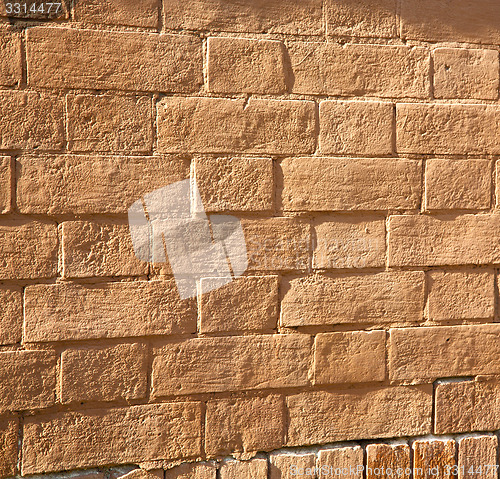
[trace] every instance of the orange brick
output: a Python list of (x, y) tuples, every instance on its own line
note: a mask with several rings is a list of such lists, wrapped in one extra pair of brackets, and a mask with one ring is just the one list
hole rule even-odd
[(142, 0), (140, 5), (133, 2), (124, 2), (120, 0), (84, 0), (86, 1), (76, 3), (74, 9), (75, 19), (78, 21), (100, 24), (115, 25), (128, 25), (133, 26), (157, 28), (159, 17), (159, 0)]
[(9, 28), (2, 28), (0, 31), (0, 85), (11, 86), (17, 84), (22, 80), (22, 65), (21, 42), (20, 35)]
[(314, 453), (306, 454), (308, 453), (299, 454), (294, 452), (289, 454), (285, 453), (276, 453), (269, 455), (269, 479), (310, 479), (314, 470), (316, 463), (316, 457)]
[(451, 479), (457, 475), (452, 473), (456, 465), (455, 456), (455, 440), (445, 440), (441, 441), (437, 440), (428, 441), (422, 440), (418, 440), (413, 443), (413, 455), (414, 459), (413, 468), (413, 477), (416, 479)]
[(0, 420), (0, 473), (2, 477), (8, 477), (13, 476), (17, 473), (18, 453), (19, 422), (17, 418), (11, 417), (5, 417)]
[(164, 471), (164, 479), (216, 479), (217, 469), (215, 465), (210, 463), (199, 463), (195, 464), (183, 464)]
[(21, 342), (22, 334), (23, 317), (22, 292), (22, 288), (18, 286), (14, 286), (0, 285), (0, 344), (13, 344)]
[(250, 461), (246, 461), (224, 460), (220, 469), (220, 479), (267, 479), (268, 475), (268, 466), (266, 458), (257, 458)]
[(5, 213), (10, 212), (12, 204), (12, 161), (11, 157), (0, 157), (0, 213)]
[(318, 456), (318, 467), (321, 471), (321, 475), (337, 478), (354, 479), (361, 479), (363, 470), (363, 449), (359, 446), (355, 446), (351, 447), (338, 447), (330, 449), (320, 450)]
[(481, 436), (477, 437), (468, 437), (460, 439), (458, 446), (458, 479), (476, 479), (479, 474), (485, 479), (497, 479), (497, 456), (498, 440), (496, 436)]
[(410, 447), (406, 444), (395, 445), (383, 444), (370, 444), (366, 446), (366, 479), (410, 479), (411, 472), (410, 451)]

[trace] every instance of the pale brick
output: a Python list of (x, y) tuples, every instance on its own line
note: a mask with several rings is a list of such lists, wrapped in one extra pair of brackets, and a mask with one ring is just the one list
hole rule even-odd
[(219, 158), (215, 159), (205, 158), (195, 159), (195, 172), (196, 182), (200, 193), (205, 212), (238, 211), (270, 211), (273, 206), (274, 187), (273, 174), (273, 160), (266, 158)]
[(277, 449), (283, 445), (285, 428), (284, 419), (285, 415), (283, 397), (272, 395), (262, 398), (258, 397), (246, 399), (222, 399), (210, 401), (207, 404), (205, 434), (205, 449), (208, 456), (218, 456), (239, 453), (246, 457), (250, 457), (257, 452)]
[(426, 161), (425, 182), (425, 200), (427, 209), (489, 209), (491, 198), (491, 162), (487, 160), (456, 160), (436, 159)]
[(22, 80), (22, 65), (21, 42), (20, 35), (8, 28), (0, 28), (0, 85), (11, 86), (17, 84)]
[(220, 479), (267, 479), (268, 475), (268, 467), (267, 460), (263, 458), (257, 458), (250, 461), (242, 461), (228, 460), (224, 461), (220, 469)]
[(336, 215), (324, 218), (320, 218), (315, 226), (316, 240), (313, 259), (314, 268), (329, 269), (360, 268), (381, 267), (385, 266), (385, 218), (370, 218), (355, 216)]
[(384, 381), (386, 377), (386, 349), (385, 345), (386, 335), (385, 331), (358, 331), (354, 332), (339, 332), (318, 334), (315, 339), (314, 368), (314, 384), (329, 384), (358, 383), (376, 381)]
[[(290, 396), (287, 400), (289, 415), (288, 446), (301, 446), (348, 440), (394, 437), (428, 434), (431, 432), (432, 385), (412, 387), (390, 387), (362, 389), (305, 392)], [(349, 412), (339, 414), (339, 411)]]
[(90, 152), (110, 152), (145, 153), (152, 151), (153, 141), (153, 130), (152, 101), (150, 97), (144, 96), (121, 96), (67, 95), (68, 133), (68, 148), (73, 151)]
[(0, 91), (0, 116), (3, 120), (0, 124), (0, 149), (58, 150), (62, 148), (64, 143), (64, 104), (62, 99), (52, 95), (29, 92), (13, 91)]
[(455, 455), (455, 440), (418, 440), (413, 443), (413, 475), (414, 479), (451, 479), (457, 476), (453, 474), (453, 467), (456, 466)]
[(103, 157), (64, 155), (53, 157), (22, 157), (17, 160), (17, 205), (22, 214), (68, 214), (125, 213), (130, 205), (145, 194), (166, 185), (189, 177), (189, 163), (181, 159), (167, 156), (153, 157), (137, 157), (111, 156)]
[(426, 49), (417, 47), (349, 44), (304, 42), (290, 42), (287, 46), (294, 78), (292, 91), (297, 94), (374, 96), (389, 98), (409, 97), (414, 98), (430, 98), (430, 54)]
[(469, 49), (439, 48), (433, 51), (434, 63), (434, 97), (439, 98), (465, 98), (493, 100), (498, 98), (499, 82), (499, 55), (497, 50), (475, 50)]
[(285, 50), (283, 42), (277, 41), (213, 37), (208, 39), (208, 90), (212, 92), (229, 93), (252, 93), (281, 94), (287, 89), (286, 78)]
[(0, 279), (23, 279), (50, 278), (57, 275), (57, 258), (58, 242), (56, 225), (50, 222), (6, 220), (0, 223), (0, 251), (2, 258), (0, 265)]
[(12, 161), (11, 157), (0, 157), (0, 213), (6, 213), (10, 212), (12, 203)]
[(291, 334), (289, 335), (258, 335), (233, 337), (199, 338), (168, 344), (156, 351), (152, 369), (153, 397), (180, 395), (208, 392), (216, 392), (305, 386), (309, 384), (308, 377), (311, 349), (310, 336)]
[(198, 464), (183, 464), (164, 471), (164, 479), (216, 479), (217, 469), (214, 464), (206, 463), (202, 463)]
[(295, 453), (288, 454), (284, 453), (278, 453), (269, 455), (269, 479), (311, 479), (312, 473), (316, 464), (316, 457), (314, 453), (307, 454), (305, 453), (301, 454)]
[(370, 444), (366, 446), (366, 479), (410, 479), (411, 470), (410, 453), (410, 447), (406, 444), (395, 445), (381, 444)]
[(5, 417), (0, 420), (0, 473), (1, 477), (8, 477), (13, 476), (17, 473), (19, 423), (18, 419), (14, 417)]
[(284, 159), (281, 164), (283, 178), (282, 191), (282, 206), (285, 211), (326, 211), (359, 210), (414, 209), (420, 204), (421, 190), (421, 162), (412, 160), (392, 159), (358, 159), (309, 157)]
[(323, 154), (357, 154), (369, 156), (386, 155), (392, 154), (393, 146), (393, 107), (392, 103), (349, 101), (322, 101), (319, 107), (320, 129), (320, 149)]
[(424, 272), (384, 272), (383, 273), (332, 277), (326, 276), (315, 276), (293, 279), (283, 284), (283, 296), (281, 310), (281, 325), (289, 327), (319, 325), (359, 323), (373, 323), (378, 324), (398, 322), (417, 322), (423, 318), (424, 300)]
[(201, 333), (232, 331), (257, 331), (274, 330), (277, 326), (279, 302), (278, 292), (279, 282), (277, 276), (254, 277), (246, 276), (234, 280), (230, 283), (216, 289), (211, 288), (220, 284), (221, 279), (215, 278), (202, 278), (201, 283), (201, 291), (212, 290), (202, 294), (200, 300), (200, 318), (199, 327)]
[(174, 280), (157, 281), (121, 282), (83, 285), (69, 284), (43, 285), (28, 286), (25, 291), (25, 320), (24, 341), (31, 342), (56, 341), (174, 334), (193, 333), (196, 329), (196, 305), (194, 300), (180, 300)]
[(299, 34), (319, 34), (323, 32), (322, 21), (322, 0), (306, 0), (299, 2), (292, 0), (244, 0), (237, 2), (227, 2), (222, 4), (217, 0), (195, 0), (188, 3), (181, 0), (170, 0), (163, 5), (164, 15), (164, 27), (171, 29), (246, 32), (262, 33), (260, 32)]
[(498, 340), (500, 325), (496, 324), (484, 324), (482, 325), (465, 325), (442, 327), (425, 327), (402, 329), (391, 329), (389, 347), (389, 376), (391, 380), (403, 380), (416, 382), (431, 382), (438, 378), (462, 376), (470, 376), (480, 374), (500, 374), (500, 344)]
[(244, 99), (199, 98), (185, 98), (175, 97), (162, 100), (158, 105), (158, 148), (159, 152), (186, 153), (225, 153), (230, 152), (280, 154), (312, 153), (315, 148), (316, 109), (314, 101), (251, 99), (246, 104)]
[(397, 136), (396, 145), (398, 153), (435, 154), (500, 154), (500, 147), (497, 139), (500, 133), (500, 108), (493, 105), (459, 104), (403, 104), (396, 105), (396, 122)]
[(494, 273), (490, 271), (455, 272), (433, 271), (429, 273), (428, 286), (428, 315), (431, 320), (480, 319), (493, 318), (495, 309), (495, 296)]
[(41, 473), (110, 464), (131, 463), (162, 459), (177, 459), (182, 457), (197, 456), (201, 454), (201, 408), (199, 403), (170, 403), (135, 406), (124, 408), (89, 410), (82, 412), (70, 412), (56, 413), (25, 418), (23, 431), (22, 474)]
[[(364, 463), (363, 450), (360, 446), (354, 446), (352, 447), (338, 447), (319, 451), (318, 458), (318, 467), (324, 476), (328, 477), (348, 479), (362, 479), (363, 463)], [(324, 471), (328, 474), (323, 474)]]
[(56, 380), (55, 375), (56, 357), (54, 353), (46, 351), (12, 351), (0, 353), (0, 382), (2, 386), (0, 393), (0, 412), (43, 408), (53, 405), (55, 401), (55, 392)]
[(112, 347), (90, 347), (65, 350), (61, 356), (61, 402), (66, 403), (81, 401), (112, 401), (122, 399), (128, 400), (145, 398), (147, 393), (148, 353), (146, 346), (142, 344), (120, 344)]
[(458, 446), (458, 479), (476, 479), (480, 473), (482, 479), (497, 479), (497, 456), (498, 440), (496, 436), (480, 436), (478, 437), (468, 437), (460, 439)]
[(22, 287), (16, 286), (0, 285), (0, 344), (13, 344), (21, 342), (22, 334), (23, 315), (22, 296)]
[(121, 0), (85, 0), (76, 2), (74, 8), (75, 19), (78, 21), (101, 24), (114, 25), (128, 25), (133, 26), (157, 28), (159, 17), (159, 0), (141, 0), (140, 4), (133, 2), (128, 2)]
[(105, 276), (127, 276), (146, 275), (149, 269), (148, 263), (137, 259), (134, 252), (128, 224), (124, 222), (113, 222), (106, 220), (95, 220), (91, 221), (67, 221), (62, 223), (62, 275), (67, 278)]
[(129, 90), (168, 92), (172, 91), (185, 92), (197, 91), (202, 82), (202, 49), (200, 40), (191, 36), (136, 32), (122, 32), (38, 27), (28, 29), (27, 44), (27, 60), (28, 84), (35, 87)]
[(500, 263), (500, 252), (496, 242), (491, 240), (500, 236), (500, 215), (492, 214), (483, 215), (465, 215), (454, 217), (434, 217), (422, 215), (390, 216), (388, 231), (388, 260), (389, 266), (423, 266), (493, 264)]

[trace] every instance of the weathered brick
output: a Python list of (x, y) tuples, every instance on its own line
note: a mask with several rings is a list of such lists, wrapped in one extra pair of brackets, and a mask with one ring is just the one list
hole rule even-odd
[(61, 402), (66, 403), (77, 401), (106, 401), (140, 399), (146, 397), (147, 391), (148, 358), (146, 345), (141, 344), (121, 344), (110, 347), (90, 347), (65, 350), (61, 356)]
[(385, 263), (385, 222), (384, 218), (338, 215), (318, 218), (315, 225), (316, 241), (314, 251), (313, 262), (314, 268), (329, 269), (354, 268), (384, 267)]
[[(289, 396), (287, 402), (289, 413), (288, 446), (298, 446), (327, 443), (336, 441), (407, 436), (431, 433), (432, 385), (411, 387), (387, 387), (379, 388), (305, 392)], [(348, 414), (339, 414), (339, 411), (348, 411)]]
[(456, 476), (453, 473), (453, 467), (456, 466), (455, 455), (455, 440), (418, 440), (413, 443), (413, 455), (414, 459), (413, 468), (413, 477), (416, 479), (451, 479)]
[(151, 98), (146, 96), (123, 96), (67, 95), (68, 133), (68, 148), (73, 151), (90, 152), (117, 152), (136, 153), (146, 153), (152, 151), (153, 141), (153, 111)]
[(434, 154), (500, 154), (500, 147), (497, 140), (500, 130), (500, 108), (492, 105), (458, 104), (409, 104), (401, 103), (396, 106), (397, 151), (401, 153)]
[(0, 344), (13, 344), (21, 342), (22, 334), (23, 315), (22, 296), (22, 287), (16, 286), (0, 285)]
[(360, 479), (364, 476), (362, 475), (364, 459), (363, 458), (363, 449), (359, 446), (354, 446), (352, 447), (338, 447), (319, 451), (318, 456), (318, 467), (321, 472), (321, 475), (333, 477), (341, 477), (347, 479)]
[(399, 209), (416, 209), (420, 203), (421, 189), (421, 162), (412, 160), (390, 159), (357, 159), (308, 157), (310, 158), (290, 158), (281, 161), (282, 178), (282, 206), (285, 211), (305, 211), (376, 210)]
[(196, 331), (196, 303), (192, 300), (180, 300), (174, 280), (158, 281), (118, 282), (111, 283), (82, 285), (70, 284), (42, 285), (28, 286), (25, 291), (25, 342), (35, 342), (141, 336), (191, 333)]
[(8, 477), (13, 476), (17, 473), (18, 453), (18, 446), (19, 424), (18, 419), (14, 417), (5, 417), (0, 420), (0, 473), (1, 477)]
[(221, 280), (217, 278), (202, 278), (201, 283), (201, 290), (211, 290), (207, 293), (203, 293), (200, 299), (200, 320), (199, 324), (200, 332), (204, 333), (230, 331), (249, 331), (274, 330), (277, 326), (279, 299), (278, 294), (279, 282), (277, 276), (266, 276), (258, 277), (246, 276), (237, 279), (217, 289), (205, 288), (206, 283), (211, 286), (218, 284)]
[(268, 158), (196, 158), (195, 163), (195, 173), (196, 181), (202, 200), (205, 212), (238, 211), (270, 211), (273, 206), (274, 187), (273, 174), (273, 161)]
[(46, 351), (32, 351), (25, 350), (21, 351), (0, 352), (0, 382), (2, 386), (0, 393), (0, 411), (14, 411), (47, 407), (53, 405), (55, 401), (55, 390), (56, 380), (55, 375), (56, 357), (54, 353)]
[(246, 399), (222, 399), (207, 402), (205, 438), (205, 451), (210, 456), (227, 455), (233, 453), (239, 453), (246, 457), (252, 457), (256, 452), (277, 449), (283, 445), (285, 428), (284, 417), (284, 402), (282, 397), (273, 395), (262, 398), (258, 397)]
[(0, 224), (0, 250), (2, 258), (0, 265), (0, 279), (21, 279), (50, 278), (57, 275), (57, 258), (58, 242), (56, 225), (50, 222), (34, 221), (3, 220)]
[(132, 463), (153, 460), (197, 456), (201, 454), (201, 408), (199, 403), (193, 402), (133, 406), (125, 408), (90, 410), (83, 412), (56, 413), (25, 418), (23, 431), (22, 474), (42, 473), (109, 464)]
[(406, 380), (415, 383), (432, 381), (438, 378), (462, 376), (470, 376), (480, 374), (500, 374), (500, 344), (498, 340), (500, 325), (496, 324), (484, 324), (482, 325), (466, 325), (442, 327), (425, 327), (390, 330), (389, 353), (389, 375), (392, 380)]
[(22, 157), (17, 160), (17, 205), (22, 214), (68, 214), (125, 213), (130, 205), (144, 194), (173, 182), (189, 178), (189, 163), (179, 158), (164, 156), (157, 157), (87, 156), (64, 155), (53, 157)]
[(96, 219), (91, 221), (66, 221), (62, 223), (62, 260), (63, 276), (68, 278), (81, 277), (110, 276), (127, 276), (146, 275), (149, 269), (148, 263), (140, 260), (135, 257), (128, 224), (124, 222), (114, 222)]
[(500, 263), (500, 252), (493, 238), (500, 237), (500, 215), (493, 214), (483, 215), (466, 215), (447, 217), (435, 217), (420, 215), (390, 216), (388, 231), (388, 260), (389, 266), (423, 266), (491, 264)]
[(491, 160), (455, 160), (437, 159), (427, 161), (425, 175), (425, 200), (427, 209), (489, 209), (491, 200)]
[(52, 95), (9, 90), (0, 92), (0, 116), (3, 120), (0, 124), (0, 149), (58, 150), (64, 146), (64, 104), (62, 99)]
[(368, 323), (417, 322), (423, 318), (424, 300), (424, 272), (385, 272), (376, 274), (354, 275), (333, 277), (327, 276), (315, 276), (293, 279), (283, 284), (283, 295), (281, 311), (281, 324), (287, 327), (352, 323)]
[(162, 100), (158, 105), (158, 150), (162, 152), (183, 153), (232, 153), (236, 152), (249, 153), (285, 154), (312, 153), (315, 148), (316, 107), (313, 101), (252, 99), (246, 104), (244, 99), (198, 98), (187, 98), (173, 97)]
[(22, 80), (22, 65), (21, 42), (20, 35), (9, 28), (0, 28), (0, 85), (11, 86), (17, 84)]
[(496, 436), (480, 436), (476, 437), (468, 437), (460, 439), (458, 446), (458, 479), (476, 479), (480, 473), (482, 479), (497, 479), (497, 472), (496, 472), (498, 440)]
[(12, 203), (12, 161), (11, 157), (0, 157), (0, 213), (5, 213), (10, 212)]
[(316, 457), (314, 453), (308, 453), (299, 454), (294, 452), (290, 454), (282, 453), (269, 454), (269, 479), (310, 479), (313, 474), (311, 472), (313, 471), (316, 464)]
[(157, 28), (159, 17), (159, 0), (142, 0), (140, 6), (134, 2), (124, 2), (120, 0), (86, 0), (84, 1), (75, 3), (74, 9), (75, 19), (78, 21), (100, 24), (115, 25), (128, 25), (133, 26)]
[(213, 37), (208, 39), (208, 90), (212, 92), (231, 93), (251, 93), (282, 94), (287, 88), (287, 74), (285, 62), (285, 51), (284, 44), (279, 41), (233, 38)]
[(446, 48), (439, 48), (433, 51), (434, 63), (434, 97), (439, 98), (467, 98), (491, 100), (498, 98), (499, 82), (499, 53), (495, 50), (481, 50)]
[[(291, 334), (289, 335), (256, 335), (235, 337), (199, 338), (168, 344), (156, 351), (152, 371), (152, 385), (154, 397), (180, 395), (197, 393), (292, 387), (307, 385), (311, 350), (310, 336)], [(217, 369), (212, 367), (217, 363)]]
[(328, 384), (357, 383), (386, 380), (386, 349), (385, 345), (386, 335), (385, 331), (357, 331), (355, 332), (339, 332), (318, 334), (315, 339), (314, 368), (314, 384)]
[(393, 122), (394, 108), (392, 103), (349, 101), (322, 101), (319, 107), (320, 129), (320, 149), (323, 154), (357, 154), (369, 156), (386, 155), (392, 154), (393, 146)]
[(250, 461), (245, 461), (225, 460), (220, 469), (220, 479), (267, 479), (268, 475), (268, 466), (266, 458), (257, 458)]
[(406, 444), (395, 445), (383, 444), (370, 444), (366, 446), (366, 479), (410, 479), (411, 472), (410, 451), (410, 447)]
[(128, 90), (170, 92), (193, 92), (198, 90), (202, 82), (202, 49), (200, 40), (193, 36), (135, 32), (117, 32), (75, 29), (38, 27), (29, 29), (27, 33), (27, 57), (28, 85), (38, 87)]
[(472, 319), (480, 319), (493, 318), (495, 307), (495, 296), (494, 275), (492, 271), (463, 272), (447, 271), (433, 271), (429, 273), (428, 286), (428, 315), (431, 320)]
[(430, 98), (430, 54), (426, 49), (418, 47), (349, 44), (304, 42), (290, 42), (287, 46), (294, 78), (292, 91), (297, 94), (374, 96), (389, 98), (409, 97), (414, 98)]
[(163, 5), (164, 15), (164, 27), (171, 29), (246, 32), (260, 33), (319, 34), (323, 32), (322, 23), (322, 0), (306, 0), (299, 3), (294, 0), (267, 0), (263, 1), (245, 0), (221, 4), (218, 0), (197, 0), (187, 3), (180, 0), (170, 0)]
[(197, 463), (193, 464), (183, 464), (164, 471), (164, 479), (216, 479), (217, 468), (214, 464), (208, 463)]

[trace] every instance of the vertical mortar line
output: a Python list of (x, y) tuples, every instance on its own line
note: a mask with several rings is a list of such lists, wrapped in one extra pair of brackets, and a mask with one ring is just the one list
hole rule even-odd
[(17, 206), (17, 188), (16, 173), (16, 169), (17, 155), (10, 155), (10, 192), (9, 213), (13, 213)]
[(209, 60), (208, 58), (209, 52), (208, 37), (204, 37), (206, 38), (201, 38), (202, 42), (202, 67), (203, 83), (201, 87), (205, 94), (209, 91), (208, 78), (208, 70), (209, 66), (208, 64)]
[(397, 103), (392, 103), (393, 107), (392, 116), (392, 139), (391, 143), (392, 151), (391, 156), (396, 157), (398, 156), (397, 147), (397, 107), (396, 109)]
[(431, 434), (433, 435), (435, 432), (435, 424), (436, 404), (436, 384), (437, 380), (432, 383), (432, 394), (431, 415)]
[(434, 69), (434, 54), (432, 49), (430, 49), (429, 54), (429, 68), (430, 98), (431, 100), (435, 100), (434, 87), (435, 72)]
[(22, 31), (21, 31), (19, 36), (20, 42), (21, 68), (21, 78), (20, 82), (19, 87), (27, 87), (27, 77), (28, 73), (27, 60), (27, 28), (23, 27)]
[(322, 5), (322, 19), (325, 39), (327, 43), (328, 41), (328, 20), (327, 16), (328, 10), (327, 0), (323, 0)]
[(17, 464), (16, 464), (18, 475), (21, 475), (22, 457), (23, 448), (22, 447), (24, 439), (23, 431), (24, 421), (24, 416), (22, 412), (20, 412), (18, 418), (18, 437), (17, 446), (18, 444)]
[(491, 190), (490, 195), (490, 206), (489, 210), (491, 211), (496, 209), (497, 204), (498, 200), (497, 195), (497, 188), (498, 188), (496, 175), (497, 167), (497, 158), (493, 157), (490, 168), (491, 168), (491, 179), (490, 186)]
[(402, 0), (396, 0), (396, 25), (397, 35), (399, 39), (402, 39), (402, 23), (401, 18), (402, 4)]
[(164, 24), (163, 20), (165, 12), (164, 11), (164, 7), (163, 0), (160, 0), (159, 4), (160, 3), (158, 11), (158, 26), (157, 31), (158, 33), (162, 32), (163, 28), (164, 28)]
[(426, 178), (427, 160), (425, 157), (420, 160), (421, 162), (421, 190), (420, 209), (420, 213), (424, 213), (426, 211), (427, 207), (427, 189)]
[(494, 307), (493, 322), (498, 322), (499, 320), (498, 306), (499, 302), (498, 278), (498, 274), (499, 270), (498, 269), (494, 269)]

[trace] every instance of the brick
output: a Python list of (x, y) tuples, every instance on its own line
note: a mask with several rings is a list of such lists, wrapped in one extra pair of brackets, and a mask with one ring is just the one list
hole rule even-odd
[(111, 401), (123, 399), (128, 400), (145, 398), (147, 393), (148, 351), (144, 344), (120, 344), (112, 347), (90, 347), (65, 350), (61, 356), (61, 402), (66, 403), (81, 401)]
[(326, 5), (326, 17), (328, 34), (337, 36), (338, 35), (385, 38), (395, 37), (397, 35), (396, 22), (396, 0), (327, 0)]
[(495, 301), (494, 272), (490, 271), (465, 272), (443, 271), (433, 271), (429, 273), (428, 288), (428, 315), (431, 320), (470, 319), (492, 319), (494, 315)]
[(289, 454), (283, 453), (275, 453), (269, 455), (269, 479), (310, 479), (314, 470), (316, 463), (316, 457), (314, 453), (306, 454), (307, 453), (299, 454), (294, 452)]
[(22, 214), (69, 214), (125, 213), (130, 205), (146, 193), (176, 181), (183, 180), (189, 177), (189, 163), (179, 158), (164, 156), (157, 157), (87, 156), (62, 155), (53, 157), (22, 157), (17, 160), (17, 205)]
[(499, 82), (499, 55), (497, 50), (480, 50), (445, 48), (439, 48), (433, 51), (434, 63), (434, 97), (439, 98), (470, 98), (475, 99), (494, 100), (498, 98)]
[(20, 35), (8, 28), (0, 28), (0, 84), (6, 86), (12, 86), (22, 81), (22, 65), (21, 42)]
[(314, 384), (329, 384), (358, 383), (376, 381), (384, 381), (386, 377), (386, 350), (385, 345), (386, 335), (385, 331), (358, 331), (354, 332), (345, 332), (323, 333), (318, 334), (315, 339), (314, 368)]
[(438, 159), (434, 160), (427, 160), (425, 175), (425, 200), (427, 209), (489, 209), (491, 200), (491, 162), (487, 160), (453, 160)]
[[(279, 301), (278, 291), (279, 283), (277, 276), (246, 276), (237, 279), (217, 289), (211, 288), (221, 280), (217, 278), (202, 278), (201, 283), (201, 291), (212, 290), (202, 294), (200, 300), (200, 314), (199, 329), (201, 333), (232, 331), (258, 331), (273, 330), (277, 328)], [(206, 283), (211, 287), (205, 288)]]
[(280, 94), (285, 92), (287, 88), (287, 76), (285, 60), (285, 48), (283, 43), (279, 41), (213, 37), (208, 39), (208, 90), (212, 92), (229, 93), (253, 93)]
[(493, 264), (500, 263), (500, 254), (495, 244), (490, 240), (500, 234), (500, 215), (492, 214), (483, 215), (466, 215), (447, 217), (434, 217), (422, 215), (390, 216), (388, 225), (388, 263), (390, 267), (399, 266), (423, 266)]
[(285, 211), (328, 211), (361, 210), (414, 209), (420, 204), (421, 188), (421, 162), (412, 160), (390, 159), (357, 159), (308, 157), (310, 158), (289, 158), (281, 162), (283, 181), (281, 190), (282, 206)]
[(357, 216), (336, 215), (318, 219), (315, 225), (316, 241), (313, 259), (314, 268), (327, 269), (360, 268), (381, 267), (385, 266), (385, 219), (381, 217), (377, 218), (369, 218)]
[(424, 300), (424, 274), (420, 272), (382, 272), (384, 273), (332, 277), (319, 275), (293, 279), (283, 284), (282, 288), (283, 294), (281, 310), (281, 324), (286, 327), (317, 325), (360, 323), (372, 323), (381, 324), (395, 322), (417, 322), (423, 318)]
[(91, 221), (66, 221), (62, 223), (62, 275), (67, 278), (74, 278), (104, 276), (128, 276), (147, 275), (149, 270), (148, 263), (137, 259), (134, 252), (128, 224), (124, 222), (112, 222), (108, 220), (93, 220)]
[(57, 275), (57, 258), (58, 242), (56, 225), (50, 222), (34, 221), (3, 220), (0, 224), (0, 249), (3, 260), (0, 264), (0, 279), (23, 279), (50, 278)]
[(497, 139), (499, 133), (496, 129), (496, 125), (500, 123), (500, 109), (492, 105), (458, 104), (407, 104), (401, 103), (396, 106), (396, 122), (397, 136), (396, 145), (398, 153), (433, 154), (500, 154), (500, 149)]
[(257, 458), (247, 462), (240, 461), (228, 460), (224, 461), (220, 469), (220, 479), (267, 479), (268, 475), (268, 466), (266, 458)]
[(216, 479), (217, 469), (214, 464), (206, 463), (196, 464), (183, 464), (164, 471), (165, 474), (164, 479)]
[(150, 97), (144, 96), (106, 96), (84, 95), (67, 95), (68, 133), (68, 148), (73, 151), (88, 152), (111, 152), (144, 153), (151, 152), (153, 145), (153, 130), (152, 101)]
[(418, 440), (413, 443), (414, 464), (413, 465), (413, 477), (416, 479), (429, 479), (433, 478), (442, 479), (451, 479), (456, 476), (453, 473), (453, 467), (456, 466), (455, 455), (455, 440), (433, 440), (429, 441), (423, 440)]
[(201, 454), (201, 408), (198, 402), (132, 406), (124, 408), (89, 410), (82, 412), (70, 412), (56, 413), (25, 418), (23, 432), (22, 475), (112, 464), (134, 463), (143, 461), (197, 456)]
[[(120, 476), (120, 479), (163, 479), (163, 470), (156, 470), (150, 471), (139, 468), (140, 469), (135, 469), (128, 473)], [(113, 472), (111, 472), (111, 477), (113, 477)]]
[(196, 92), (202, 83), (202, 54), (201, 41), (193, 36), (135, 32), (118, 32), (77, 29), (37, 27), (29, 29), (27, 37), (27, 59), (28, 81), (29, 86), (53, 88), (128, 90), (164, 92)]
[(99, 24), (114, 25), (124, 25), (157, 28), (159, 17), (159, 0), (149, 0), (141, 1), (140, 7), (133, 2), (123, 2), (119, 0), (87, 0), (83, 2), (77, 2), (74, 7), (75, 20), (79, 21)]
[(460, 439), (458, 446), (458, 479), (476, 479), (479, 472), (482, 478), (487, 479), (497, 479), (497, 474), (496, 470), (498, 441), (497, 436), (480, 436), (476, 437), (468, 437)]
[[(290, 335), (263, 335), (199, 338), (168, 344), (156, 351), (152, 369), (152, 385), (154, 397), (214, 392), (280, 388), (303, 386), (308, 384), (308, 373), (311, 349), (310, 336), (292, 334)], [(217, 369), (212, 367), (217, 363)]]
[(500, 329), (500, 325), (492, 324), (483, 325), (466, 325), (442, 327), (426, 327), (390, 330), (389, 355), (389, 375), (392, 380), (410, 380), (414, 383), (421, 382), (427, 382), (440, 378), (462, 376), (471, 376), (479, 374), (500, 374), (500, 345), (497, 339)]
[(235, 3), (227, 3), (223, 5), (217, 0), (195, 0), (188, 4), (180, 0), (171, 0), (164, 5), (164, 26), (170, 29), (247, 32), (260, 33), (319, 34), (323, 32), (322, 23), (322, 0), (308, 0), (298, 3), (294, 0), (275, 0), (265, 1), (245, 0)]
[(273, 175), (273, 161), (268, 158), (219, 158), (215, 159), (205, 158), (198, 158), (194, 160), (196, 182), (200, 192), (205, 212), (242, 211), (270, 211), (273, 207), (274, 186)]
[(25, 291), (25, 341), (30, 342), (58, 341), (88, 339), (193, 333), (196, 329), (196, 303), (192, 300), (180, 300), (174, 280), (157, 281), (117, 282), (112, 283), (81, 285), (71, 284), (42, 285), (28, 286)]
[(406, 444), (395, 445), (383, 444), (370, 444), (366, 446), (366, 479), (410, 479), (411, 470), (410, 453), (410, 447)]
[[(348, 440), (397, 437), (426, 434), (431, 432), (432, 385), (412, 387), (385, 387), (379, 388), (305, 392), (289, 396), (287, 402), (289, 413), (288, 446), (301, 446)], [(348, 411), (348, 414), (339, 414), (339, 411)]]
[(0, 285), (0, 345), (13, 344), (21, 342), (22, 334), (23, 316), (22, 293), (22, 288), (18, 286), (14, 286)]
[(330, 449), (320, 450), (318, 456), (318, 467), (322, 475), (334, 477), (341, 477), (347, 479), (360, 479), (364, 476), (362, 474), (364, 461), (363, 456), (363, 449), (359, 446), (354, 446), (352, 447), (338, 447)]
[(244, 99), (204, 98), (187, 98), (173, 97), (162, 100), (158, 105), (158, 148), (159, 152), (186, 153), (231, 153), (229, 152), (281, 154), (312, 153), (315, 149), (316, 108), (313, 101), (250, 99), (246, 105)]
[(349, 96), (347, 95), (393, 98), (409, 97), (414, 98), (430, 98), (430, 54), (426, 49), (418, 47), (372, 45), (366, 44), (345, 44), (318, 42), (290, 42), (287, 46), (294, 78), (292, 92), (300, 94), (329, 95)]
[(357, 154), (369, 156), (386, 155), (392, 154), (393, 146), (393, 107), (392, 103), (349, 101), (322, 101), (319, 106), (320, 128), (320, 149), (323, 154)]
[(0, 127), (0, 149), (57, 150), (61, 149), (64, 144), (64, 105), (62, 99), (52, 95), (9, 90), (0, 92), (0, 116), (2, 120)]
[(0, 213), (6, 213), (10, 212), (12, 204), (12, 162), (11, 157), (0, 157)]
[(24, 351), (0, 352), (0, 380), (2, 387), (0, 394), (0, 411), (17, 411), (31, 409), (39, 409), (53, 405), (55, 401), (55, 392), (56, 380), (55, 375), (56, 357), (54, 353), (47, 351)]
[(239, 453), (246, 457), (252, 457), (256, 452), (277, 449), (284, 444), (285, 425), (284, 420), (285, 414), (283, 397), (272, 395), (262, 398), (258, 397), (246, 399), (222, 399), (207, 402), (205, 440), (205, 449), (208, 456), (218, 456)]
[(7, 477), (14, 476), (17, 472), (19, 423), (18, 419), (14, 417), (5, 417), (0, 420), (0, 475), (3, 477)]

